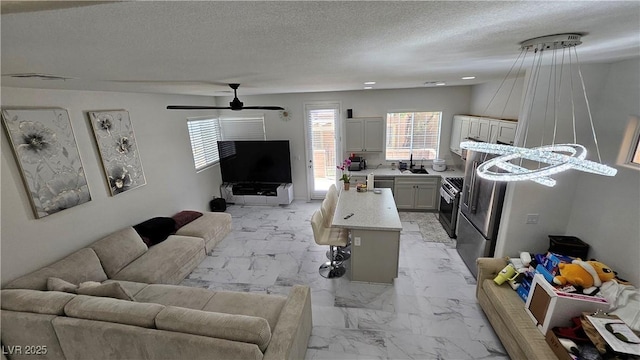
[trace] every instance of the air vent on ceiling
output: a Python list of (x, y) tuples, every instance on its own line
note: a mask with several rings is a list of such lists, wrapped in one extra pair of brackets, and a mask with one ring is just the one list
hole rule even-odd
[(73, 78), (47, 74), (37, 73), (19, 73), (15, 74), (12, 74), (2, 75), (17, 78), (32, 78), (44, 80), (66, 80), (71, 79)]

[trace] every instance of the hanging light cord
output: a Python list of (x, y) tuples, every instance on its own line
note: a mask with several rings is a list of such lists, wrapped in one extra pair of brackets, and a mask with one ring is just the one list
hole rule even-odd
[(599, 148), (596, 135), (589, 103), (587, 96), (586, 89), (583, 76), (581, 71), (580, 64), (577, 53), (574, 46), (574, 52), (576, 57), (576, 61), (578, 69), (578, 72), (581, 82), (582, 89), (586, 104), (588, 114), (591, 128), (594, 141), (598, 157), (598, 161), (601, 163), (602, 162)]
[(572, 107), (572, 115), (573, 137), (573, 143), (577, 143), (576, 121), (575, 114), (574, 88), (573, 79), (573, 72), (574, 74), (572, 56), (571, 51), (569, 51), (570, 67), (570, 77), (569, 75), (570, 81), (571, 105)]
[[(498, 87), (496, 91), (484, 110), (485, 115), (486, 114), (490, 106), (498, 94), (503, 85), (508, 78), (511, 74), (514, 68), (521, 56), (522, 56), (522, 60), (520, 68), (518, 70), (517, 74), (519, 74), (521, 69), (522, 63), (525, 57), (523, 54), (526, 55), (526, 51), (529, 50), (522, 49), (520, 53), (514, 62), (506, 75)], [(503, 109), (501, 116), (503, 116), (505, 109), (512, 92), (515, 85), (515, 79), (507, 100)]]

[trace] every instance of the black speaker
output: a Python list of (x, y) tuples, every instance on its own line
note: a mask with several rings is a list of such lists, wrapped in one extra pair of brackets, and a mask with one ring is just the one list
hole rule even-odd
[(351, 118), (353, 117), (353, 113), (352, 109), (347, 109), (347, 118)]
[(226, 200), (223, 198), (214, 198), (214, 199), (210, 201), (209, 205), (212, 212), (223, 212), (225, 211), (227, 206), (226, 204)]

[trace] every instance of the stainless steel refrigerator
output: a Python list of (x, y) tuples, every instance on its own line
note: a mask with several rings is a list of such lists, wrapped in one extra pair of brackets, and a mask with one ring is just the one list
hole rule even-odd
[(483, 162), (495, 156), (478, 152), (468, 151), (465, 168), (465, 176), (460, 203), (460, 213), (457, 234), (457, 242), (456, 249), (473, 275), (477, 278), (477, 270), (476, 259), (480, 257), (492, 257), (495, 249), (495, 242), (497, 237), (506, 186), (505, 182), (490, 181), (479, 177), (476, 172), (477, 167)]

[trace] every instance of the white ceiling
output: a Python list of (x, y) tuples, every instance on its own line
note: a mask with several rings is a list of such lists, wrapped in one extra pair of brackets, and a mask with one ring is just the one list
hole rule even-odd
[[(465, 1), (385, 2), (345, 1), (259, 1), (137, 1), (87, 4), (80, 2), (3, 2), (1, 21), (1, 65), (3, 86), (206, 95), (229, 95), (226, 83), (237, 82), (242, 84), (238, 95), (353, 90), (362, 89), (364, 81), (376, 81), (375, 89), (422, 87), (425, 82), (444, 81), (449, 85), (475, 84), (504, 77), (520, 52), (519, 43), (533, 37), (570, 32), (583, 33), (582, 44), (577, 48), (581, 63), (616, 61), (640, 56), (640, 1), (587, 1), (581, 2)], [(6, 75), (17, 73), (38, 73), (71, 78), (66, 80), (17, 79)], [(460, 80), (467, 75), (477, 76), (475, 80)]]

